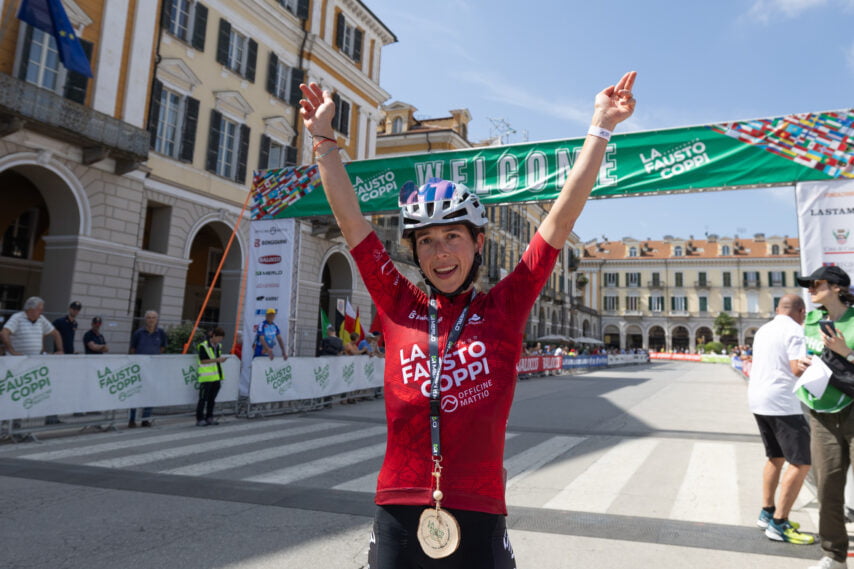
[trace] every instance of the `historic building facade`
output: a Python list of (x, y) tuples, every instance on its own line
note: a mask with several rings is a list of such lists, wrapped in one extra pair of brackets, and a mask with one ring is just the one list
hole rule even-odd
[[(586, 304), (597, 307), (602, 315), (602, 339), (611, 347), (659, 350), (696, 351), (699, 345), (714, 340), (730, 344), (750, 344), (757, 328), (773, 317), (777, 301), (786, 293), (799, 291), (795, 279), (799, 269), (799, 244), (796, 238), (756, 235), (752, 238), (707, 236), (704, 240), (667, 237), (660, 241), (628, 238), (618, 241), (590, 241), (579, 250), (582, 256), (576, 284), (581, 286)], [(723, 311), (735, 319), (735, 335), (721, 339), (714, 331), (714, 319)]]
[[(335, 92), (337, 138), (347, 159), (372, 157), (381, 105), (389, 96), (379, 85), (382, 48), (397, 38), (360, 0), (252, 0), (247, 2), (179, 0), (62, 0), (92, 65), (93, 80), (67, 72), (57, 59), (54, 38), (6, 15), (16, 8), (10, 0), (0, 0), (0, 13), (4, 14), (0, 43), (0, 192), (5, 206), (0, 213), (0, 313), (18, 310), (26, 296), (44, 296), (49, 315), (63, 314), (71, 299), (84, 303), (81, 319), (97, 314), (103, 317), (108, 341), (124, 346), (138, 317), (147, 309), (159, 310), (164, 326), (195, 320), (220, 261), (224, 269), (202, 319), (234, 329), (240, 304), (240, 282), (248, 252), (248, 214), (234, 233), (252, 183), (252, 170), (311, 163), (311, 144), (298, 116), (299, 82), (314, 81)], [(324, 220), (297, 221), (299, 250), (297, 303), (318, 305), (328, 267), (347, 266), (339, 244), (326, 239)], [(299, 319), (292, 314), (288, 323), (293, 349), (299, 350)], [(342, 291), (357, 288), (354, 279), (335, 270)]]

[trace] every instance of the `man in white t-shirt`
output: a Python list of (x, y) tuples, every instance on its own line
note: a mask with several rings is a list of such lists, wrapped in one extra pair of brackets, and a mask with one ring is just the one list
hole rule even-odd
[[(795, 382), (809, 364), (802, 325), (806, 314), (804, 302), (798, 295), (790, 294), (781, 298), (776, 309), (777, 316), (758, 330), (753, 343), (753, 359), (748, 389), (749, 407), (755, 418), (766, 450), (767, 461), (764, 468), (762, 495), (763, 505), (757, 524), (770, 539), (798, 544), (814, 544), (814, 536), (798, 532), (799, 524), (788, 522), (788, 516), (811, 466), (809, 429), (799, 401), (793, 392)], [(790, 464), (783, 475), (783, 467), (785, 462)], [(781, 490), (775, 500), (778, 485)]]
[(57, 354), (62, 354), (62, 340), (57, 330), (42, 314), (44, 307), (44, 300), (38, 297), (30, 297), (25, 302), (23, 311), (13, 314), (5, 323), (0, 333), (6, 346), (8, 355), (40, 355), (43, 351), (44, 337), (49, 335), (53, 336)]

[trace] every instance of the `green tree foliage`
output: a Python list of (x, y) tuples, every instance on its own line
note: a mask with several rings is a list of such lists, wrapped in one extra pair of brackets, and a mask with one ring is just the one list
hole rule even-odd
[[(183, 348), (189, 337), (193, 327), (192, 323), (184, 323), (170, 327), (167, 331), (167, 346), (166, 353), (175, 354), (180, 354), (183, 350)], [(188, 353), (194, 353), (196, 345), (205, 339), (205, 332), (200, 328), (196, 330), (193, 341), (190, 346)]]

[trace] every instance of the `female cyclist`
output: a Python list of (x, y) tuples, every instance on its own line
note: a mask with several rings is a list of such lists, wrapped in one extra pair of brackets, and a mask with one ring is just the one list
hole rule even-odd
[(415, 259), (430, 289), (427, 294), (401, 276), (362, 211), (338, 151), (332, 121), (335, 109), (331, 94), (315, 84), (302, 85), (301, 115), (314, 140), (320, 174), (326, 197), (379, 313), (386, 344), (385, 398), (388, 432), (385, 459), (378, 479), (375, 518), (369, 554), (370, 569), (426, 568), (508, 569), (516, 566), (506, 531), (503, 457), (506, 426), (516, 382), (516, 371), (526, 319), (595, 183), (612, 129), (631, 115), (636, 104), (631, 92), (637, 73), (630, 72), (596, 95), (591, 128), (566, 183), (514, 271), (486, 293), (477, 293), (473, 285), (481, 261), (487, 217), (478, 197), (462, 185), (434, 178), (418, 189), (407, 183), (401, 190), (401, 219), (404, 238), (410, 241)]

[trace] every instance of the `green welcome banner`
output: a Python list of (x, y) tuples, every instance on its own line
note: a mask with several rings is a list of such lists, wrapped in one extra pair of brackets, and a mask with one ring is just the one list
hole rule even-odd
[[(854, 177), (854, 109), (710, 125), (616, 135), (610, 140), (592, 197), (629, 196), (683, 191), (785, 185), (803, 181)], [(420, 185), (433, 176), (467, 184), (486, 204), (555, 200), (574, 163), (585, 139), (572, 139), (348, 162), (347, 169), (365, 214), (398, 210), (398, 189), (410, 179)], [(254, 184), (253, 219), (331, 215), (330, 210), (322, 190), (316, 165), (255, 172)]]

